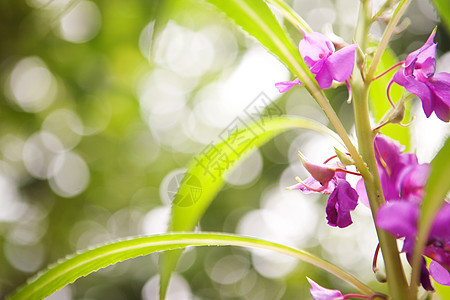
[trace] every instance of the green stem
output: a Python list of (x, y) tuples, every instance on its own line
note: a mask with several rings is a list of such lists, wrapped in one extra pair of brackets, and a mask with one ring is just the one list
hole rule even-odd
[[(371, 126), (369, 116), (368, 101), (368, 90), (361, 81), (353, 85), (354, 96), (353, 100), (355, 113), (355, 121), (359, 146), (359, 152), (366, 163), (370, 172), (370, 176), (363, 176), (366, 189), (373, 217), (375, 221), (376, 214), (379, 208), (385, 201), (378, 172), (374, 149), (374, 137)], [(408, 285), (406, 279), (400, 259), (396, 241), (388, 232), (376, 228), (382, 253), (383, 255), (389, 289), (389, 293), (392, 299), (401, 300), (407, 300), (407, 289)]]
[[(373, 76), (378, 62), (374, 62), (370, 65), (374, 73), (369, 73), (366, 77), (366, 81), (364, 82), (360, 72), (354, 71), (352, 83), (355, 120), (359, 148), (359, 152), (366, 163), (369, 171), (368, 175), (363, 174), (364, 181), (374, 220), (377, 212), (379, 208), (385, 201), (377, 167), (374, 148), (374, 135), (371, 128), (368, 102), (371, 79), (368, 75)], [(389, 293), (392, 299), (401, 300), (406, 300), (408, 293), (408, 286), (399, 254), (395, 238), (391, 236), (388, 232), (376, 228), (381, 250), (383, 255), (386, 271)], [(361, 3), (357, 29), (355, 34), (355, 38), (363, 52), (366, 52), (368, 41), (368, 34), (370, 26), (372, 22), (370, 1), (366, 0), (362, 0)], [(385, 48), (380, 47), (375, 54), (380, 58)], [(396, 22), (389, 25), (395, 26)], [(398, 18), (402, 14), (397, 14)]]
[(370, 82), (374, 78), (377, 67), (392, 35), (400, 19), (409, 5), (412, 0), (402, 0), (397, 7), (384, 32), (381, 40), (374, 55), (371, 65), (366, 76), (366, 81)]
[(328, 100), (321, 90), (313, 84), (308, 84), (305, 81), (305, 86), (320, 106), (335, 129), (337, 134), (340, 136), (347, 149), (355, 163), (355, 165), (358, 169), (361, 175), (369, 176), (369, 171), (364, 161), (356, 148), (353, 144), (348, 135), (344, 127), (339, 118), (331, 106)]

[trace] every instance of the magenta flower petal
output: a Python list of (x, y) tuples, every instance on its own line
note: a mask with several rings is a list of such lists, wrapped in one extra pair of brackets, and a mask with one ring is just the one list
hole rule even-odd
[(433, 223), (430, 233), (431, 238), (435, 238), (439, 237), (443, 239), (448, 240), (450, 241), (450, 204), (449, 202), (445, 202), (436, 215), (434, 220)]
[(407, 201), (417, 203), (415, 204), (420, 204), (425, 194), (425, 186), (427, 182), (429, 176), (430, 170), (430, 164), (418, 164), (411, 166), (407, 166), (403, 168), (403, 174), (399, 175), (398, 178), (402, 198)]
[[(305, 184), (298, 183), (294, 185), (288, 187), (285, 189), (292, 190), (300, 190), (304, 193), (306, 194), (317, 193), (317, 191), (313, 191), (318, 190), (323, 188), (323, 186), (316, 180), (311, 176), (312, 177), (309, 177), (303, 181), (304, 183)], [(321, 190), (320, 194), (331, 194), (335, 188), (336, 186), (335, 182), (333, 181), (329, 181), (325, 189)], [(314, 189), (312, 190), (307, 188), (304, 184)]]
[(330, 181), (332, 180), (335, 175), (337, 169), (329, 165), (323, 164), (316, 164), (312, 163), (309, 161), (299, 152), (299, 156), (301, 160), (302, 164), (305, 168), (311, 175), (312, 177), (318, 181), (324, 186)]
[(400, 155), (404, 148), (401, 144), (394, 140), (383, 135), (380, 134), (375, 137), (374, 143), (377, 156), (378, 160), (382, 159), (387, 166), (392, 169), (395, 164), (400, 160)]
[(417, 230), (417, 221), (419, 214), (419, 208), (417, 204), (405, 201), (392, 201), (385, 204), (381, 206), (377, 213), (376, 218), (376, 223), (377, 227), (388, 231), (397, 237), (415, 237)]
[(413, 75), (418, 81), (425, 82), (427, 81), (434, 75), (435, 71), (436, 63), (434, 58), (430, 57), (429, 57), (422, 63), (416, 62), (414, 66), (414, 68), (413, 73), (407, 75)]
[(404, 86), (407, 91), (419, 97), (422, 102), (422, 105), (426, 116), (429, 117), (433, 111), (434, 105), (434, 103), (431, 91), (427, 84), (420, 81), (416, 80), (411, 76), (407, 76), (406, 79)]
[(418, 284), (421, 284), (424, 289), (430, 291), (434, 291), (434, 289), (431, 283), (430, 278), (430, 274), (428, 269), (427, 268), (426, 262), (424, 257), (422, 257), (422, 261), (421, 265), (420, 276)]
[(341, 291), (328, 289), (321, 286), (309, 278), (307, 276), (307, 279), (311, 286), (310, 292), (314, 300), (344, 300), (344, 295), (340, 292)]
[(364, 181), (362, 177), (357, 183), (356, 186), (356, 190), (359, 196), (359, 200), (366, 206), (370, 208), (370, 205), (365, 187)]
[(445, 268), (435, 261), (431, 261), (429, 268), (430, 274), (434, 280), (438, 283), (442, 285), (450, 286), (450, 275), (449, 271), (445, 269)]
[(326, 64), (324, 64), (323, 68), (317, 73), (316, 77), (315, 77), (321, 89), (326, 89), (330, 87), (331, 87), (333, 79), (331, 74), (328, 69)]
[(415, 51), (410, 53), (407, 57), (405, 63), (405, 68), (407, 68), (414, 64), (418, 59), (421, 55), (422, 59), (418, 61), (424, 61), (424, 57), (429, 56), (435, 58), (436, 52), (434, 48), (434, 53), (432, 52), (427, 51), (431, 46), (436, 45), (433, 41), (435, 36), (436, 31), (433, 31), (423, 46)]
[(310, 70), (313, 74), (317, 74), (325, 67), (325, 63), (326, 61), (324, 58), (313, 63), (311, 67), (310, 66)]
[(435, 105), (434, 109), (437, 116), (443, 121), (448, 122), (450, 118), (450, 73), (436, 73), (433, 78), (429, 80), (428, 85), (432, 91), (434, 96), (434, 101)]
[(331, 55), (335, 50), (333, 43), (324, 35), (317, 32), (313, 32), (306, 35), (299, 43), (299, 51), (302, 57), (305, 61), (308, 67), (312, 67), (313, 64), (318, 61)]
[(350, 185), (347, 181), (342, 179), (338, 179), (337, 185), (335, 189), (331, 194), (328, 200), (327, 204), (326, 209), (328, 224), (332, 226), (336, 226), (341, 228), (345, 228), (353, 223), (351, 217), (350, 212), (356, 208), (358, 199), (358, 194)]
[(302, 86), (302, 84), (298, 78), (292, 81), (288, 81), (276, 83), (275, 86), (279, 91), (281, 93), (283, 93), (289, 90), (296, 85)]
[(334, 80), (341, 82), (343, 82), (349, 79), (352, 73), (354, 65), (355, 55), (355, 51), (357, 47), (357, 44), (352, 44), (341, 49), (329, 56), (326, 62), (328, 69)]

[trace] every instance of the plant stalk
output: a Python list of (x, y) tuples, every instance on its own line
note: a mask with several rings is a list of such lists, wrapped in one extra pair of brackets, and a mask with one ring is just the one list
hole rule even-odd
[[(360, 72), (355, 70), (352, 78), (353, 102), (358, 143), (359, 152), (366, 163), (369, 171), (369, 176), (362, 173), (374, 221), (379, 208), (385, 201), (377, 167), (374, 148), (374, 136), (370, 122), (369, 105), (368, 105), (371, 80), (367, 75), (365, 83)], [(391, 236), (388, 232), (376, 228), (380, 246), (383, 255), (390, 298), (397, 300), (408, 300), (408, 285), (400, 258), (395, 238)], [(368, 0), (361, 0), (355, 39), (364, 54), (368, 45), (369, 30), (372, 23), (371, 8), (371, 2)], [(371, 65), (370, 69), (374, 69), (372, 77), (376, 69), (376, 61), (374, 66)], [(380, 58), (384, 51), (384, 47), (379, 54)], [(395, 27), (394, 23), (389, 24)]]

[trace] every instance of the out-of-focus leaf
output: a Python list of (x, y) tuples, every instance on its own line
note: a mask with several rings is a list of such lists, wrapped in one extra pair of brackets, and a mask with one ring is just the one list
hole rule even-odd
[(291, 24), (300, 28), (307, 33), (309, 33), (313, 31), (310, 27), (302, 17), (298, 15), (296, 11), (284, 1), (282, 0), (265, 0), (269, 3), (275, 7), (280, 10), (280, 11), (283, 15)]
[[(387, 98), (387, 86), (396, 70), (394, 70), (373, 82), (370, 89), (369, 96), (370, 98), (369, 103), (371, 111), (376, 122), (379, 122), (385, 114), (387, 112), (392, 108)], [(398, 141), (408, 149), (410, 148), (410, 131), (408, 127), (402, 127), (397, 124), (388, 124), (381, 129), (382, 133)], [(391, 49), (387, 48), (382, 57), (377, 69), (377, 74), (381, 73), (394, 65), (398, 62), (396, 56)], [(393, 84), (390, 91), (390, 95), (394, 103), (399, 101), (402, 95), (403, 89), (397, 85)], [(410, 103), (406, 102), (406, 106), (405, 119), (402, 123), (408, 123), (410, 116)]]
[[(301, 57), (299, 51), (285, 31), (278, 22), (266, 3), (262, 0), (229, 0), (225, 1), (219, 0), (206, 0), (223, 12), (239, 26), (245, 31), (255, 38), (265, 47), (290, 69), (290, 71), (296, 75), (307, 85), (313, 84), (317, 85), (316, 81)], [(305, 82), (306, 78), (310, 79)]]
[(441, 206), (447, 194), (450, 190), (450, 139), (447, 139), (444, 145), (435, 157), (431, 163), (431, 172), (427, 184), (425, 197), (422, 207), (421, 227), (424, 223), (431, 224), (437, 211)]
[(450, 33), (450, 1), (446, 0), (432, 0), (432, 2), (438, 13), (441, 18), (446, 26), (447, 32)]
[[(286, 117), (278, 117), (270, 119), (264, 119), (257, 123), (245, 128), (237, 130), (233, 127), (228, 131), (224, 131), (223, 142), (209, 147), (200, 155), (193, 159), (182, 181), (178, 192), (173, 201), (171, 221), (169, 231), (192, 231), (201, 217), (214, 198), (225, 183), (224, 177), (245, 157), (270, 140), (276, 135), (289, 129), (300, 128), (310, 129), (329, 135), (339, 141), (339, 137), (332, 131), (325, 126), (314, 121), (302, 118)], [(160, 296), (164, 298), (172, 270), (174, 269), (182, 251), (172, 251), (163, 254), (160, 258), (161, 289)]]
[(154, 25), (153, 29), (152, 40), (149, 56), (149, 61), (152, 62), (154, 58), (154, 54), (156, 51), (157, 44), (156, 42), (160, 34), (167, 24), (171, 18), (172, 12), (176, 9), (179, 4), (180, 0), (155, 0), (157, 3), (154, 19)]
[(229, 234), (205, 233), (180, 233), (176, 234), (168, 234), (144, 237), (137, 237), (100, 246), (69, 257), (55, 264), (33, 278), (7, 299), (12, 300), (25, 300), (44, 299), (63, 287), (79, 278), (118, 262), (161, 251), (184, 248), (188, 246), (234, 246), (258, 248), (277, 252), (297, 258), (321, 268), (337, 276), (351, 284), (367, 295), (373, 294), (373, 291), (357, 279), (343, 270), (330, 263), (318, 258), (307, 252), (282, 245), (254, 238), (238, 236)]
[(418, 231), (418, 237), (414, 254), (413, 265), (413, 277), (418, 278), (420, 267), (420, 260), (424, 248), (427, 241), (429, 232), (436, 214), (444, 202), (446, 196), (450, 190), (450, 139), (447, 139), (444, 145), (435, 157), (431, 163), (431, 172), (427, 184), (425, 197), (422, 206), (419, 230)]

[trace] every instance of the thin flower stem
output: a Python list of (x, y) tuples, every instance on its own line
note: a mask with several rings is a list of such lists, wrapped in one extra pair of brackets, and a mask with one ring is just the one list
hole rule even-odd
[(347, 87), (348, 91), (348, 96), (347, 103), (350, 104), (352, 99), (352, 90), (350, 84), (348, 80), (346, 80), (345, 83)]
[(325, 160), (323, 164), (325, 164), (332, 160), (333, 159), (339, 157), (336, 155), (334, 155), (332, 156), (326, 160)]
[(360, 173), (354, 172), (348, 170), (342, 169), (336, 169), (336, 172), (341, 172), (354, 175), (358, 176), (362, 176)]
[(384, 12), (392, 6), (392, 0), (386, 0), (382, 7), (380, 9), (372, 18), (372, 22), (376, 21)]
[(380, 270), (377, 267), (378, 253), (379, 255), (380, 248), (380, 244), (378, 243), (376, 248), (373, 260), (372, 267), (374, 273), (376, 273)]
[(404, 63), (404, 61), (400, 61), (402, 62), (399, 62), (395, 64), (386, 70), (382, 73), (378, 75), (374, 78), (371, 80), (374, 81), (380, 78), (388, 73), (394, 69), (400, 66)]
[[(365, 89), (361, 79), (360, 86), (354, 85), (354, 99), (355, 121), (359, 145), (359, 150), (370, 171), (371, 176), (364, 176), (364, 181), (372, 213), (374, 219), (379, 208), (385, 201), (376, 163), (374, 147), (374, 138), (370, 122), (368, 106), (368, 89)], [(407, 300), (407, 283), (402, 264), (400, 260), (396, 242), (394, 238), (387, 232), (376, 228), (379, 241), (385, 263), (389, 289), (389, 293), (393, 300)]]
[(296, 180), (301, 184), (308, 189), (312, 191), (319, 192), (319, 193), (326, 189), (328, 185), (324, 186), (322, 186), (322, 187), (318, 189), (311, 187), (305, 183), (298, 177), (296, 177)]
[(392, 80), (388, 83), (387, 90), (387, 98), (392, 107), (395, 109), (396, 107), (392, 100), (390, 96), (390, 89), (394, 81)]
[(347, 295), (343, 295), (343, 299), (357, 298), (360, 299), (369, 299), (369, 296), (357, 294), (345, 294)]
[(390, 123), (390, 121), (388, 120), (380, 124), (371, 130), (374, 132), (378, 131), (380, 129), (386, 125)]
[(398, 5), (384, 32), (381, 40), (377, 49), (375, 53), (371, 64), (370, 65), (369, 70), (366, 76), (366, 82), (371, 82), (377, 69), (377, 67), (392, 35), (400, 19), (406, 10), (412, 0), (402, 0)]

